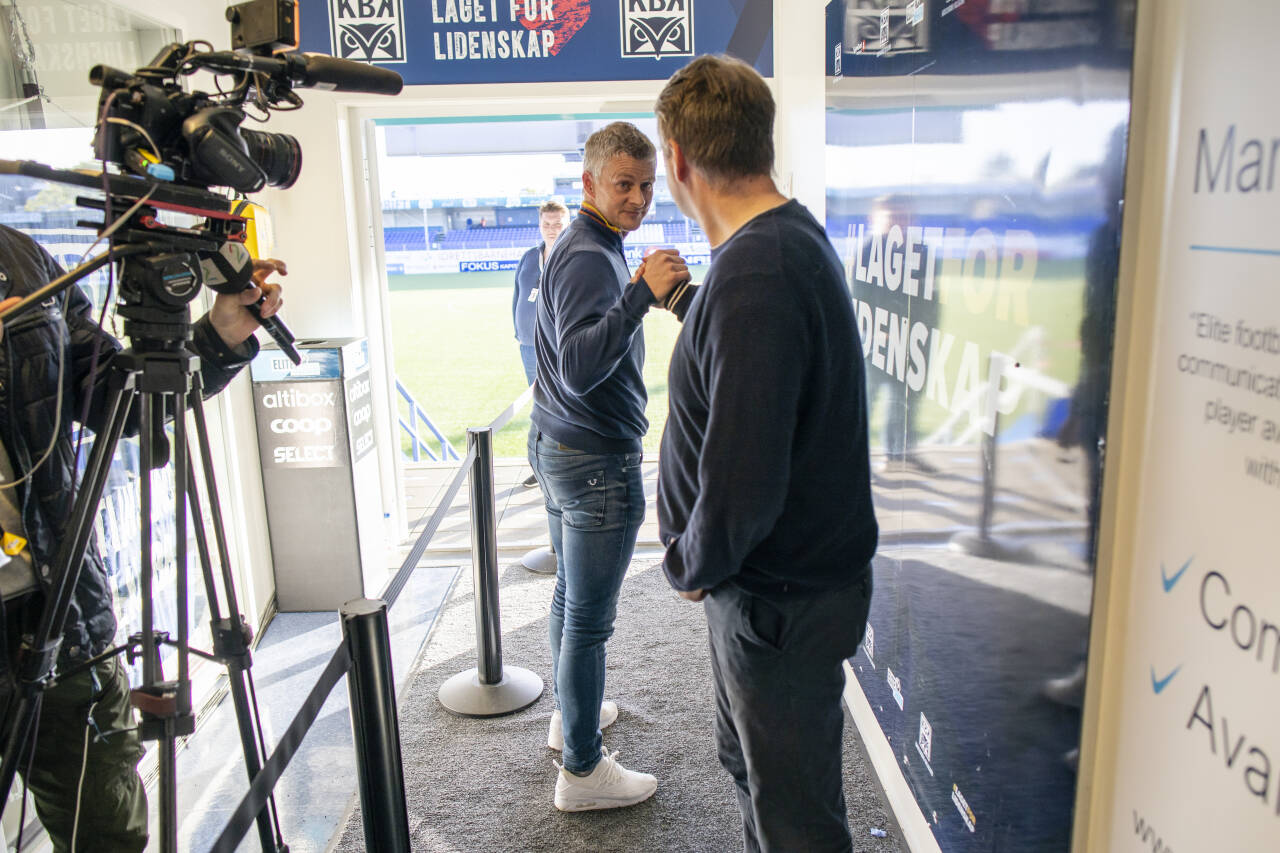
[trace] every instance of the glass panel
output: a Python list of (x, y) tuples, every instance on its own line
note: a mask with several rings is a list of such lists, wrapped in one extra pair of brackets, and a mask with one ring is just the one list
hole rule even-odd
[[(130, 72), (147, 61), (165, 44), (177, 39), (177, 33), (99, 0), (20, 0), (0, 8), (0, 67), (7, 69), (0, 77), (0, 159), (31, 159), (53, 167), (98, 170), (101, 164), (93, 160), (92, 132), (99, 91), (88, 82), (89, 67), (102, 62)], [(111, 577), (119, 643), (141, 628), (139, 491), (140, 477), (137, 439), (125, 439), (118, 446), (95, 520), (96, 540)], [(101, 219), (101, 214), (76, 206), (76, 196), (101, 197), (100, 193), (18, 175), (0, 175), (0, 223), (31, 235), (67, 270), (105, 251), (94, 230), (77, 226), (79, 220)], [(154, 520), (150, 527), (155, 558), (155, 623), (158, 630), (175, 629), (174, 484), (172, 464), (151, 474)], [(190, 569), (192, 645), (208, 648), (207, 613), (198, 566), (193, 556)], [(108, 297), (108, 272), (105, 267), (77, 283), (92, 301), (98, 318)], [(93, 434), (85, 430), (78, 455), (82, 473), (93, 443)], [(166, 675), (176, 675), (171, 651), (165, 651)], [(141, 662), (131, 667), (134, 684), (141, 682)]]
[(845, 262), (865, 357), (876, 505), (882, 533), (867, 638), (851, 665), (942, 850), (1060, 851), (1068, 848), (1075, 788), (1119, 245), (1133, 3), (1108, 0), (1010, 0), (988, 3), (853, 0), (828, 5), (827, 231)]

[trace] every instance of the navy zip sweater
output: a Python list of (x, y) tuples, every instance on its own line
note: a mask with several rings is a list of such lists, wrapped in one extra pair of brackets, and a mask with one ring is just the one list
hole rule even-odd
[(871, 499), (865, 385), (859, 339), (840, 262), (822, 229), (806, 209), (794, 200), (756, 216), (714, 251), (706, 280), (688, 305), (669, 367), (670, 410), (661, 446), (658, 503), (660, 536), (667, 548), (663, 569), (676, 590), (713, 589), (727, 581), (760, 595), (818, 592), (843, 587), (863, 577), (877, 546), (878, 530)]
[(586, 215), (579, 215), (560, 236), (545, 264), (538, 300), (535, 342), (538, 369), (531, 420), (538, 430), (571, 448), (594, 453), (639, 453), (648, 422), (644, 413), (647, 397), (642, 374), (645, 352), (641, 320), (655, 300), (643, 279), (631, 284), (620, 235)]

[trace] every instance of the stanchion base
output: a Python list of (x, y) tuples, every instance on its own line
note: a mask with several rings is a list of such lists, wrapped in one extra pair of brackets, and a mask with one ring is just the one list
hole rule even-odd
[(439, 700), (446, 710), (459, 716), (476, 717), (492, 717), (506, 715), (523, 709), (536, 702), (541, 695), (544, 687), (542, 679), (531, 671), (520, 667), (504, 666), (501, 680), (498, 684), (488, 685), (480, 683), (477, 667), (455, 675), (442, 684), (438, 692)]
[(1034, 562), (1032, 550), (1024, 546), (1006, 543), (977, 532), (956, 533), (950, 540), (949, 546), (952, 550), (983, 558), (1005, 562), (1024, 563)]
[(550, 548), (545, 547), (532, 550), (523, 555), (520, 562), (525, 569), (538, 574), (555, 574), (557, 570), (557, 556)]

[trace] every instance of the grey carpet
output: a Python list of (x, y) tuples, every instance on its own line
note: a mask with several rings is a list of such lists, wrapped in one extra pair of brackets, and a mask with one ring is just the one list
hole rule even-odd
[[(741, 826), (733, 784), (716, 759), (713, 735), (714, 709), (703, 608), (676, 597), (654, 561), (636, 560), (622, 588), (615, 635), (609, 643), (606, 695), (620, 704), (619, 720), (605, 732), (605, 742), (628, 768), (655, 773), (660, 785), (654, 798), (631, 808), (564, 815), (552, 806), (556, 754), (544, 746), (552, 707), (546, 615), (555, 578), (531, 574), (515, 564), (501, 574), (504, 664), (530, 668), (549, 683), (542, 697), (531, 708), (510, 716), (484, 720), (454, 717), (437, 701), (438, 686), (451, 675), (475, 666), (473, 597), (470, 572), (461, 573), (400, 697), (400, 725), (411, 835), (414, 851), (521, 851), (741, 851)], [(848, 722), (845, 740), (845, 785), (855, 850), (882, 853), (901, 849)], [(363, 851), (363, 830), (358, 807), (334, 850)], [(871, 837), (871, 827), (886, 829), (888, 838)]]

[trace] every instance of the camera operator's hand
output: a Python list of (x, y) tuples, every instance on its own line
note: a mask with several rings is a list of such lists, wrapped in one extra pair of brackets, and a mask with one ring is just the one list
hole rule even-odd
[(656, 300), (660, 303), (680, 284), (690, 279), (689, 269), (683, 258), (674, 249), (657, 249), (646, 257), (632, 280), (636, 281), (642, 276)]
[[(0, 302), (0, 312), (7, 310), (21, 301), (21, 297), (14, 296), (6, 299)], [(3, 323), (0, 321), (0, 340), (2, 340), (3, 334)]]
[(228, 347), (237, 347), (251, 336), (259, 326), (258, 319), (244, 307), (262, 301), (259, 307), (262, 318), (267, 318), (278, 312), (283, 302), (281, 285), (265, 281), (273, 273), (288, 275), (285, 262), (275, 259), (254, 259), (253, 264), (253, 276), (254, 284), (237, 294), (218, 294), (209, 313), (210, 322)]

